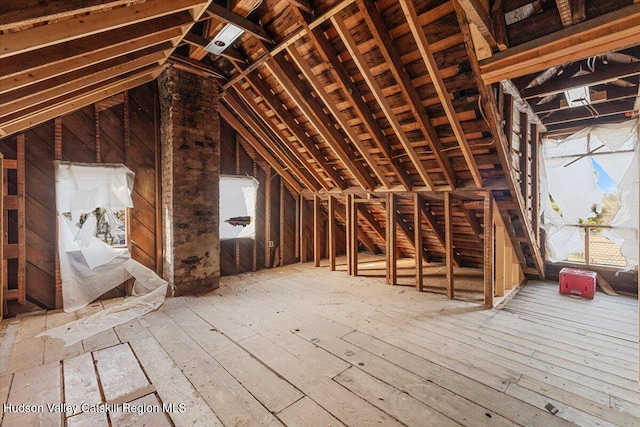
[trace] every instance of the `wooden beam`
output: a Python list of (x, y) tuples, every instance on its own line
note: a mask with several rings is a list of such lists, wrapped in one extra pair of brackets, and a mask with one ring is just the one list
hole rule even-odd
[[(123, 43), (115, 43), (104, 48), (88, 52), (80, 57), (76, 55), (74, 50), (69, 45), (67, 52), (70, 56), (64, 60), (57, 60), (52, 58), (52, 63), (37, 66), (38, 62), (30, 61), (26, 56), (38, 56), (40, 60), (48, 58), (48, 53), (37, 51), (0, 61), (0, 69), (4, 72), (0, 79), (0, 94), (38, 83), (48, 79), (69, 74), (75, 71), (128, 54), (169, 41), (173, 44), (182, 36), (181, 28), (169, 28), (137, 39), (132, 35), (133, 39)], [(36, 67), (18, 69), (15, 65), (22, 65), (26, 67), (36, 64)], [(186, 16), (190, 16), (187, 12), (183, 12)], [(51, 48), (59, 48), (59, 44)], [(9, 65), (8, 62), (15, 62)]]
[(493, 275), (494, 269), (493, 263), (494, 255), (493, 246), (494, 242), (493, 229), (493, 199), (491, 193), (487, 192), (484, 202), (484, 261), (483, 265), (484, 275), (484, 305), (487, 309), (493, 307), (494, 289), (494, 279)]
[(313, 200), (313, 229), (314, 261), (314, 266), (319, 268), (321, 257), (321, 243), (320, 229), (321, 225), (320, 223), (321, 219), (320, 214), (320, 200), (318, 195), (316, 193)]
[(285, 202), (284, 204), (285, 196), (285, 187), (284, 182), (280, 176), (279, 178), (279, 236), (280, 258), (279, 266), (282, 267), (284, 266), (286, 244), (285, 241)]
[(381, 88), (377, 82), (363, 56), (359, 51), (355, 41), (343, 21), (335, 17), (332, 17), (332, 22), (342, 40), (372, 93), (376, 99), (380, 107), (406, 152), (411, 162), (417, 170), (422, 182), (431, 190), (434, 186), (433, 182), (426, 169), (414, 148), (412, 143), (404, 131), (398, 119), (392, 111), (392, 109)]
[(366, 209), (366, 206), (359, 208), (359, 213), (363, 218), (372, 228), (381, 240), (386, 241), (387, 236), (385, 231), (380, 224), (376, 219), (371, 213), (371, 212)]
[(520, 188), (521, 193), (525, 202), (528, 200), (528, 175), (527, 171), (528, 161), (528, 152), (529, 140), (528, 135), (529, 127), (528, 118), (525, 113), (520, 113), (520, 127), (519, 134), (520, 132), (519, 155)]
[(484, 61), (480, 65), (480, 73), (485, 85), (491, 84), (506, 79), (510, 79), (542, 71), (551, 67), (574, 61), (606, 52), (618, 50), (637, 44), (637, 36), (640, 32), (640, 3), (636, 3), (610, 13), (580, 23), (543, 37), (530, 41), (499, 53)]
[[(381, 252), (377, 245), (373, 242), (369, 236), (359, 226), (357, 229), (357, 237), (360, 242), (370, 251), (375, 254), (379, 254)], [(346, 216), (341, 211), (338, 206), (336, 213), (337, 218), (338, 218), (346, 224), (347, 222)], [(356, 202), (354, 196), (353, 201), (355, 206), (354, 211), (357, 214), (360, 208)], [(345, 213), (346, 211), (346, 204), (345, 206)], [(357, 221), (357, 217), (355, 220)]]
[(293, 188), (298, 192), (302, 191), (302, 187), (298, 181), (290, 174), (287, 169), (283, 168), (279, 161), (271, 155), (245, 126), (223, 105), (219, 104), (218, 109), (222, 118), (241, 135), (262, 158)]
[(620, 79), (640, 74), (640, 61), (626, 64), (609, 64), (590, 73), (570, 78), (560, 78), (552, 79), (540, 85), (525, 89), (521, 92), (523, 99), (540, 98), (555, 94), (562, 93), (567, 90), (587, 86), (591, 86), (611, 82)]
[(308, 96), (308, 90), (298, 76), (292, 69), (291, 65), (281, 56), (277, 56), (271, 61), (267, 62), (266, 66), (316, 130), (336, 155), (345, 168), (363, 189), (375, 189), (375, 182), (360, 162), (354, 160), (353, 152), (347, 144), (339, 130), (331, 123), (326, 123), (329, 121), (320, 104), (315, 98)]
[(530, 121), (537, 124), (543, 132), (546, 131), (545, 125), (529, 103), (522, 98), (520, 92), (516, 87), (511, 80), (504, 80), (499, 83), (505, 95), (509, 95), (511, 98), (512, 106), (522, 113), (526, 113)]
[[(223, 98), (231, 97), (239, 103), (242, 101), (253, 111), (260, 120), (259, 122), (253, 120), (250, 122), (260, 129), (259, 123), (262, 123), (280, 142), (273, 140), (272, 149), (278, 146), (278, 152), (282, 151), (283, 160), (288, 159), (287, 150), (299, 162), (302, 168), (299, 168), (301, 175), (311, 177), (302, 182), (308, 183), (308, 188), (317, 189), (319, 184), (323, 189), (328, 190), (332, 188), (331, 184), (327, 182), (324, 176), (319, 172), (315, 166), (310, 163), (303, 153), (300, 153), (294, 145), (290, 143), (288, 135), (274, 123), (263, 109), (259, 107), (255, 100), (248, 92), (239, 85), (232, 89), (224, 92)], [(261, 98), (269, 105), (270, 99), (263, 97)], [(280, 106), (282, 114), (289, 114)], [(273, 139), (264, 139), (264, 143)], [(324, 172), (325, 169), (321, 167), (320, 170)], [(262, 80), (258, 82), (262, 85)], [(292, 125), (295, 125), (292, 119)]]
[(418, 292), (423, 292), (423, 272), (421, 250), (423, 246), (421, 216), (421, 207), (422, 203), (420, 194), (414, 192), (414, 245), (416, 249), (414, 258), (415, 264), (415, 285)]
[(32, 114), (12, 121), (0, 124), (0, 137), (2, 137), (16, 133), (59, 116), (63, 115), (94, 103), (100, 100), (144, 84), (157, 78), (164, 68), (162, 65), (144, 70), (129, 76), (112, 80), (97, 88), (93, 88), (73, 94), (64, 100)]
[(563, 27), (568, 27), (574, 24), (573, 18), (572, 7), (572, 0), (556, 0), (557, 7), (562, 23)]
[(351, 234), (349, 240), (351, 244), (351, 256), (350, 260), (351, 264), (351, 272), (353, 276), (358, 276), (358, 237), (360, 234), (367, 235), (364, 233), (360, 233), (358, 225), (358, 210), (357, 206), (354, 201), (355, 197), (351, 195), (347, 197), (347, 201), (350, 205), (351, 209), (350, 210), (350, 219), (351, 221), (349, 229)]
[(508, 238), (505, 232), (504, 223), (501, 221), (499, 212), (493, 216), (495, 227), (495, 253), (494, 257), (495, 267), (495, 297), (502, 297), (505, 295), (507, 275), (505, 274), (506, 264), (505, 265), (506, 257), (506, 251), (511, 249), (507, 249), (506, 239)]
[(336, 202), (335, 197), (330, 195), (328, 199), (328, 205), (327, 209), (328, 213), (328, 219), (329, 259), (329, 265), (331, 271), (335, 271), (336, 267), (336, 234), (337, 230), (336, 223)]
[(483, 5), (480, 0), (457, 0), (460, 5), (465, 12), (469, 23), (475, 25), (476, 28), (492, 49), (497, 49), (498, 47), (494, 33), (493, 24), (488, 10)]
[(625, 99), (627, 100), (593, 104), (588, 107), (582, 106), (564, 109), (550, 114), (545, 118), (545, 122), (550, 126), (561, 124), (567, 124), (567, 126), (573, 126), (571, 122), (598, 117), (602, 117), (631, 112), (635, 109), (633, 99)]
[(264, 231), (265, 235), (264, 240), (264, 246), (265, 268), (272, 268), (271, 257), (273, 248), (272, 237), (271, 238), (272, 215), (271, 202), (272, 196), (271, 192), (272, 184), (271, 168), (270, 167), (266, 169), (265, 184), (265, 196)]
[(144, 49), (135, 53), (129, 54), (62, 76), (0, 95), (0, 117), (6, 117), (44, 102), (73, 92), (139, 69), (155, 63), (160, 64), (165, 60), (173, 49), (172, 43), (166, 42), (157, 46)]
[(263, 27), (236, 14), (230, 10), (223, 6), (219, 5), (212, 1), (207, 8), (206, 13), (210, 16), (214, 17), (226, 23), (231, 24), (241, 29), (255, 37), (265, 42), (274, 43), (272, 38), (267, 33)]
[(421, 26), (414, 6), (412, 2), (408, 0), (400, 0), (400, 4), (404, 12), (411, 31), (416, 42), (422, 58), (428, 70), (437, 93), (455, 135), (475, 184), (479, 188), (483, 187), (482, 177), (479, 170), (463, 129), (452, 103), (450, 97), (430, 48), (426, 35)]
[(491, 13), (494, 30), (495, 34), (496, 42), (500, 51), (503, 51), (508, 48), (509, 45), (507, 29), (505, 17), (505, 10), (504, 6), (505, 0), (495, 0), (491, 8)]
[(386, 213), (387, 223), (386, 232), (387, 230), (386, 246), (386, 263), (387, 275), (386, 273), (387, 284), (393, 285), (397, 285), (397, 243), (396, 239), (397, 235), (397, 220), (396, 216), (397, 212), (396, 201), (396, 195), (390, 192), (387, 196)]
[(453, 299), (455, 295), (454, 290), (454, 268), (453, 257), (454, 253), (453, 244), (453, 237), (452, 210), (450, 193), (445, 191), (444, 196), (445, 227), (445, 262), (447, 294), (448, 299)]
[(345, 221), (344, 219), (345, 226), (345, 249), (347, 261), (347, 275), (353, 275), (353, 265), (352, 261), (353, 255), (353, 243), (352, 241), (353, 235), (351, 231), (352, 219), (355, 213), (353, 210), (353, 197), (350, 193), (345, 196)]
[(312, 42), (315, 46), (323, 60), (331, 65), (330, 70), (333, 74), (336, 82), (341, 88), (343, 94), (347, 100), (353, 107), (355, 112), (358, 116), (366, 130), (371, 136), (373, 142), (380, 151), (381, 156), (388, 162), (390, 167), (396, 175), (399, 181), (407, 190), (411, 189), (412, 185), (406, 170), (398, 160), (390, 142), (382, 131), (379, 125), (375, 120), (373, 115), (366, 103), (363, 96), (358, 87), (353, 81), (344, 64), (340, 61), (337, 53), (325, 36), (321, 28), (311, 30), (306, 21), (303, 25), (307, 27), (307, 34)]
[(169, 57), (169, 62), (175, 67), (193, 74), (206, 78), (214, 78), (220, 80), (226, 80), (225, 76), (217, 66), (209, 65), (197, 60), (174, 53)]
[(191, 9), (197, 6), (206, 4), (208, 1), (198, 0), (149, 0), (144, 3), (121, 8), (117, 8), (107, 12), (94, 13), (87, 16), (82, 16), (45, 25), (37, 26), (24, 30), (0, 34), (0, 58), (4, 58), (87, 36), (130, 25), (177, 12)]
[[(357, 0), (358, 6), (363, 13), (363, 17), (369, 28), (404, 97), (408, 102), (417, 124), (430, 148), (449, 186), (454, 190), (458, 184), (455, 172), (433, 125), (430, 120), (425, 108), (414, 84), (406, 69), (399, 52), (395, 47), (390, 35), (385, 26), (383, 18), (373, 2)], [(413, 151), (407, 151), (412, 162), (417, 169), (425, 184), (432, 188), (431, 181), (425, 179), (426, 171), (421, 171), (422, 164)], [(405, 150), (404, 139), (399, 136)], [(389, 114), (394, 115), (389, 107)], [(353, 50), (358, 51), (356, 46)], [(417, 162), (421, 167), (416, 166)], [(395, 121), (390, 124), (395, 125)], [(405, 134), (400, 130), (400, 134)]]
[(337, 108), (335, 101), (331, 99), (325, 88), (325, 84), (319, 81), (311, 69), (310, 65), (302, 56), (293, 44), (287, 51), (311, 86), (341, 128), (343, 129), (349, 140), (357, 149), (359, 153), (384, 187), (389, 188), (390, 182), (378, 165), (378, 160), (371, 155), (368, 147), (363, 144), (355, 128), (348, 124), (348, 119), (344, 113)]
[[(338, 172), (331, 166), (326, 164), (327, 160), (324, 155), (289, 112), (284, 107), (281, 101), (276, 97), (262, 80), (256, 76), (248, 76), (247, 79), (253, 89), (263, 100), (295, 137), (298, 142), (315, 162), (317, 166), (330, 178), (334, 186), (343, 189), (347, 187)], [(319, 182), (327, 189), (332, 187), (323, 179), (319, 177)], [(235, 87), (242, 96), (239, 84)], [(270, 122), (263, 119), (266, 123)], [(248, 98), (243, 96), (246, 100)]]

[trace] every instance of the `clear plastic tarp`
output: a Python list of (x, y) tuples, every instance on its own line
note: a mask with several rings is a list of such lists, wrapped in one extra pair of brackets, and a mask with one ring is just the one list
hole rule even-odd
[(541, 223), (546, 232), (546, 244), (548, 259), (553, 262), (564, 261), (569, 254), (582, 251), (584, 244), (584, 232), (575, 225), (595, 216), (603, 207), (603, 194), (598, 185), (591, 156), (598, 157), (595, 161), (611, 179), (620, 193), (620, 206), (603, 235), (620, 246), (628, 268), (638, 266), (638, 120), (631, 120), (623, 123), (590, 127), (584, 129), (561, 141), (545, 139), (541, 147), (540, 164), (541, 212)]

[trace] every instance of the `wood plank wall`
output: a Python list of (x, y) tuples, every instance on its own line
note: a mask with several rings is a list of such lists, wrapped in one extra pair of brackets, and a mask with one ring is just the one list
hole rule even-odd
[[(61, 289), (56, 289), (55, 276), (55, 249), (56, 235), (54, 173), (53, 162), (56, 158), (56, 139), (58, 139), (61, 160), (77, 162), (103, 162), (124, 163), (136, 174), (133, 197), (134, 207), (130, 212), (129, 219), (130, 245), (133, 258), (155, 271), (159, 268), (156, 204), (158, 193), (156, 160), (158, 137), (157, 91), (152, 83), (89, 106), (58, 119), (47, 122), (25, 132), (26, 206), (26, 281), (27, 299), (36, 305), (47, 308), (61, 307)], [(16, 159), (16, 142), (19, 134), (0, 140), (0, 150), (7, 159)], [(14, 311), (19, 311), (19, 307), (14, 307)]]

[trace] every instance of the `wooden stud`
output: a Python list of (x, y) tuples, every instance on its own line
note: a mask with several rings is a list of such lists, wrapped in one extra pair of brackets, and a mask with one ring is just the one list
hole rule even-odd
[(285, 253), (286, 251), (285, 234), (285, 187), (283, 179), (279, 179), (279, 188), (280, 192), (279, 203), (279, 235), (280, 257), (280, 267), (284, 267)]
[(426, 35), (421, 26), (414, 6), (412, 2), (408, 0), (400, 0), (401, 6), (404, 12), (411, 31), (416, 42), (422, 58), (426, 66), (441, 103), (461, 149), (464, 158), (472, 176), (476, 187), (481, 188), (483, 185), (482, 177), (470, 147), (463, 129), (453, 105), (439, 69), (431, 51)]
[(321, 224), (320, 223), (321, 220), (320, 215), (320, 200), (318, 195), (316, 193), (313, 200), (314, 204), (313, 209), (313, 232), (314, 254), (314, 267), (320, 267), (321, 253), (321, 245), (322, 245), (320, 233)]
[(422, 216), (421, 212), (422, 212), (421, 206), (422, 202), (420, 194), (414, 192), (414, 235), (415, 257), (415, 270), (416, 290), (419, 292), (423, 291), (423, 277), (422, 256), (421, 256), (423, 244), (422, 231), (422, 225), (421, 220)]
[(352, 246), (350, 240), (352, 235), (351, 231), (351, 226), (352, 222), (351, 219), (354, 213), (352, 210), (352, 207), (351, 203), (352, 195), (348, 194), (345, 197), (345, 217), (344, 221), (345, 225), (345, 250), (347, 261), (347, 274), (352, 276), (352, 265), (351, 261), (352, 257)]
[[(435, 233), (436, 237), (440, 243), (445, 252), (447, 247), (446, 240), (446, 235), (445, 231), (438, 222), (436, 217), (429, 209), (425, 204), (426, 203), (421, 203), (420, 206), (422, 215), (430, 226), (431, 230)], [(454, 266), (461, 267), (461, 261), (458, 255), (454, 251), (452, 255)]]
[(496, 0), (493, 4), (491, 10), (491, 14), (493, 22), (494, 30), (495, 34), (496, 42), (500, 51), (506, 50), (509, 46), (507, 29), (505, 17), (505, 10), (504, 6), (505, 0)]
[(301, 198), (300, 194), (296, 194), (294, 198), (295, 204), (295, 208), (294, 241), (294, 258), (299, 259), (300, 257), (300, 224), (301, 224), (300, 219), (300, 198)]
[(527, 113), (520, 113), (520, 139), (519, 154), (520, 188), (525, 204), (528, 200), (528, 175), (527, 171), (528, 161), (528, 153), (529, 139), (528, 135), (529, 125)]
[(484, 275), (484, 304), (485, 308), (493, 308), (494, 288), (494, 267), (493, 269), (494, 252), (493, 247), (494, 243), (493, 226), (493, 199), (491, 193), (487, 192), (484, 201), (484, 261), (483, 265)]
[(454, 273), (453, 256), (454, 252), (453, 243), (453, 233), (452, 214), (451, 197), (449, 192), (445, 192), (444, 195), (445, 229), (445, 253), (447, 292), (448, 299), (454, 299)]
[[(255, 271), (254, 272), (258, 270), (258, 266), (257, 243), (257, 236), (255, 236), (252, 240), (252, 271)], [(258, 177), (258, 164), (256, 160), (254, 158), (253, 163), (253, 176), (257, 181)], [(256, 229), (255, 227), (256, 233), (258, 229), (256, 223)]]
[(264, 246), (265, 264), (265, 268), (271, 268), (271, 253), (272, 249), (271, 234), (271, 194), (272, 180), (271, 169), (269, 166), (266, 171), (265, 186), (265, 237)]
[(540, 244), (540, 229), (539, 225), (540, 205), (538, 161), (539, 141), (539, 135), (537, 126), (531, 125), (530, 131), (531, 133), (531, 158), (530, 162), (531, 174), (530, 178), (531, 180), (531, 207), (532, 227), (534, 232), (535, 240), (538, 245)]
[(26, 302), (26, 211), (25, 205), (26, 201), (26, 192), (25, 135), (20, 133), (17, 137), (16, 151), (17, 153), (17, 196), (18, 204), (17, 209), (18, 239), (18, 255), (17, 278), (18, 302), (24, 306)]
[(347, 202), (351, 204), (350, 221), (350, 235), (349, 240), (351, 244), (351, 272), (353, 276), (358, 276), (358, 236), (360, 235), (358, 225), (358, 207), (355, 201), (355, 196), (349, 196)]
[(397, 216), (396, 195), (393, 193), (387, 193), (387, 200), (386, 212), (387, 216), (387, 232), (386, 249), (387, 261), (386, 259), (387, 267), (387, 283), (391, 285), (397, 285)]
[(336, 202), (335, 197), (330, 195), (328, 199), (328, 205), (327, 209), (328, 213), (328, 226), (329, 252), (329, 263), (331, 271), (335, 271), (336, 267), (336, 239), (337, 225), (335, 215), (336, 206)]
[(307, 237), (304, 232), (305, 228), (306, 230), (305, 224), (308, 216), (307, 212), (306, 203), (306, 199), (301, 196), (300, 199), (300, 206), (299, 213), (300, 217), (299, 219), (301, 226), (302, 224), (300, 235), (300, 262), (304, 263), (308, 261), (308, 254)]
[[(240, 140), (241, 136), (238, 134), (236, 134), (235, 143), (235, 174), (238, 175), (240, 174), (240, 151), (241, 147), (240, 144)], [(234, 260), (236, 273), (240, 273), (239, 272), (241, 268), (240, 255), (240, 244), (239, 239), (234, 239)]]
[(499, 214), (494, 214), (495, 232), (495, 297), (501, 297), (505, 295), (505, 283), (506, 279), (505, 272), (505, 254), (507, 249), (506, 246), (506, 236), (503, 221), (498, 221), (499, 217)]

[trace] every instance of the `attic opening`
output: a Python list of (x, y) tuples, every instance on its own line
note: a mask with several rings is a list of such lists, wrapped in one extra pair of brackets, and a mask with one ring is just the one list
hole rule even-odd
[(541, 198), (542, 226), (546, 234), (547, 261), (588, 265), (600, 265), (621, 268), (632, 268), (638, 264), (638, 219), (636, 213), (638, 208), (637, 173), (638, 143), (638, 127), (636, 119), (622, 123), (588, 127), (564, 139), (543, 138), (541, 149)]

